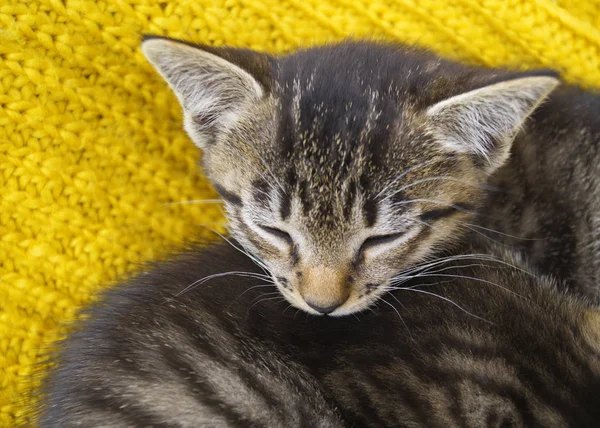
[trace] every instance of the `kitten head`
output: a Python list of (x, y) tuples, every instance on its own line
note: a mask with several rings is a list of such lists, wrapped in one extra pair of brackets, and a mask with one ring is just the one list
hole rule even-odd
[(393, 283), (398, 274), (409, 275), (411, 269), (459, 237), (484, 199), (484, 182), (509, 156), (511, 143), (525, 120), (558, 82), (552, 73), (512, 73), (461, 66), (419, 51), (396, 46), (367, 43), (348, 43), (306, 50), (282, 58), (240, 49), (199, 46), (163, 38), (147, 38), (142, 45), (144, 54), (171, 86), (183, 106), (185, 128), (194, 142), (204, 150), (203, 162), (207, 175), (223, 198), (234, 238), (268, 269), (281, 292), (292, 305), (314, 314), (344, 315), (362, 310), (378, 299)]

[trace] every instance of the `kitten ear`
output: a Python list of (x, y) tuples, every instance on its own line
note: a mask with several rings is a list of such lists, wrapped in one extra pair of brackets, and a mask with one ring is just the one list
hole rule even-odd
[(267, 55), (248, 50), (229, 48), (217, 48), (193, 45), (181, 41), (151, 36), (145, 38), (142, 44), (142, 52), (174, 91), (184, 110), (184, 127), (196, 144), (202, 147), (207, 146), (207, 135), (212, 131), (230, 128), (236, 123), (247, 108), (264, 96), (270, 74), (270, 59)]
[(458, 95), (437, 103), (428, 109), (427, 113), (432, 131), (445, 148), (453, 152), (471, 153), (486, 161), (488, 174), (493, 172), (508, 159), (512, 142), (524, 121), (543, 100), (559, 83), (558, 78), (547, 76), (533, 76), (504, 81)]

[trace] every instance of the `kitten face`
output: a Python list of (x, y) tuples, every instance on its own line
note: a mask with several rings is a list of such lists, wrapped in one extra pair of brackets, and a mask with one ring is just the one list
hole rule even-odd
[[(273, 127), (274, 133), (268, 136), (262, 131), (253, 139), (247, 129), (242, 140), (233, 146), (243, 147), (236, 156), (240, 161), (231, 163), (232, 153), (212, 154), (206, 161), (208, 173), (224, 197), (233, 236), (266, 264), (283, 295), (295, 306), (310, 312), (324, 312), (338, 306), (330, 315), (343, 315), (365, 309), (383, 293), (393, 276), (423, 260), (434, 250), (441, 248), (456, 236), (475, 210), (481, 197), (480, 185), (485, 177), (467, 158), (443, 152), (425, 130), (416, 133), (416, 117), (413, 124), (398, 124), (393, 134), (360, 140), (352, 137), (328, 142), (329, 135), (303, 137), (294, 132), (284, 137), (293, 140), (291, 152), (282, 150), (280, 131)], [(274, 103), (275, 109), (271, 116), (281, 123), (281, 112), (294, 107)], [(327, 133), (336, 127), (328, 120)], [(306, 97), (307, 106), (311, 103), (311, 97)], [(244, 157), (240, 153), (253, 153), (255, 154)], [(312, 127), (322, 126), (313, 122)]]
[(277, 59), (261, 54), (231, 49), (200, 48), (165, 39), (149, 39), (143, 45), (145, 54), (175, 90), (184, 108), (186, 131), (204, 151), (204, 169), (224, 200), (233, 237), (267, 267), (283, 296), (294, 306), (314, 314), (344, 315), (363, 310), (384, 294), (397, 274), (409, 275), (411, 269), (459, 237), (483, 199), (483, 186), (488, 176), (509, 157), (510, 144), (523, 120), (558, 82), (548, 76), (505, 76), (443, 62), (432, 56), (394, 47), (363, 43), (347, 44), (310, 50)]

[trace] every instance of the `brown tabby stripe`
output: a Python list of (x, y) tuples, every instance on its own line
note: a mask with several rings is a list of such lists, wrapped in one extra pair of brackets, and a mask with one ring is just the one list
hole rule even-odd
[(343, 209), (344, 220), (349, 220), (352, 213), (352, 209), (356, 198), (357, 191), (357, 187), (355, 181), (351, 181), (348, 187), (344, 204)]
[(180, 353), (173, 348), (167, 347), (163, 347), (162, 351), (164, 359), (168, 366), (176, 372), (181, 374), (179, 377), (185, 382), (192, 396), (197, 400), (203, 404), (207, 404), (211, 410), (220, 412), (223, 419), (224, 420), (236, 427), (256, 427), (256, 423), (249, 421), (232, 407), (234, 406), (229, 405), (216, 398), (219, 394), (209, 383), (206, 378), (201, 378), (191, 365), (181, 357)]
[(364, 385), (355, 380), (350, 383), (348, 390), (354, 397), (354, 399), (361, 411), (356, 411), (352, 418), (355, 420), (360, 419), (365, 427), (369, 426), (382, 427), (390, 425), (387, 420), (381, 418), (379, 409), (376, 403), (372, 402), (373, 398), (364, 390)]
[(241, 206), (242, 206), (242, 202), (241, 198), (237, 195), (224, 189), (224, 188), (219, 185), (213, 182), (213, 186), (219, 195), (226, 201), (234, 205)]
[[(429, 341), (432, 347), (444, 346), (456, 350), (465, 350), (464, 359), (474, 359), (482, 360), (495, 359), (500, 355), (507, 365), (520, 368), (519, 380), (533, 389), (538, 397), (548, 403), (550, 407), (557, 409), (567, 420), (578, 421), (583, 427), (592, 422), (591, 420), (583, 421), (584, 416), (579, 413), (575, 404), (565, 402), (564, 395), (564, 389), (558, 390), (544, 381), (544, 377), (554, 377), (554, 385), (559, 385), (563, 388), (576, 388), (569, 373), (565, 373), (563, 364), (558, 364), (557, 357), (563, 355), (548, 355), (541, 360), (536, 360), (534, 365), (525, 358), (505, 352), (495, 346), (483, 346), (479, 344), (468, 344), (449, 337)], [(568, 358), (578, 362), (580, 369), (588, 367), (578, 356), (571, 354)], [(586, 397), (584, 390), (573, 391), (573, 396)], [(593, 378), (593, 373), (590, 372), (586, 374)], [(570, 339), (565, 337), (565, 341)]]
[[(566, 403), (561, 393), (543, 381), (543, 376), (550, 376), (557, 377), (562, 374), (556, 381), (556, 385), (571, 385), (572, 381), (556, 361), (556, 355), (544, 359), (544, 366), (539, 366), (537, 360), (535, 366), (518, 356), (504, 352), (497, 347), (492, 345), (488, 347), (465, 342), (448, 337), (435, 337), (426, 342), (432, 348), (432, 353), (441, 352), (441, 348), (445, 347), (456, 351), (460, 351), (466, 361), (475, 359), (482, 360), (494, 359), (500, 357), (510, 366), (520, 368), (519, 379), (526, 386), (535, 391), (538, 397), (560, 412), (566, 420), (578, 421), (578, 426), (591, 426), (592, 422), (578, 412), (575, 405)], [(463, 377), (468, 377), (476, 381), (490, 393), (514, 399), (516, 403), (521, 403), (526, 407), (520, 408), (521, 412), (529, 413), (527, 401), (520, 392), (513, 390), (512, 386), (499, 383), (495, 383), (493, 379), (483, 379), (473, 375), (468, 376), (454, 372), (446, 373), (439, 369), (426, 368), (432, 379), (446, 377), (449, 384), (456, 382)], [(422, 366), (421, 362), (415, 361), (413, 366), (418, 367)], [(579, 391), (576, 396), (585, 396), (584, 391)], [(530, 416), (523, 414), (524, 420)], [(405, 363), (409, 364), (408, 355)]]
[(87, 392), (91, 394), (89, 406), (95, 409), (100, 409), (99, 412), (114, 415), (118, 415), (119, 420), (128, 426), (136, 427), (140, 426), (158, 428), (168, 428), (172, 425), (158, 421), (155, 415), (148, 414), (145, 408), (140, 407), (134, 403), (127, 403), (127, 406), (123, 406), (123, 403), (108, 398), (100, 392), (97, 393), (91, 389)]
[(252, 182), (252, 193), (253, 199), (264, 207), (269, 207), (270, 201), (270, 197), (271, 187), (266, 181), (262, 180), (256, 180)]
[[(224, 350), (220, 353), (214, 344), (198, 335), (191, 334), (198, 328), (194, 322), (184, 317), (177, 317), (179, 322), (176, 324), (185, 331), (189, 332), (195, 340), (195, 348), (201, 350), (207, 358), (214, 361), (225, 362), (232, 371), (238, 374), (248, 388), (254, 390), (263, 397), (270, 408), (275, 409), (279, 408), (283, 403), (283, 401), (272, 395), (269, 391), (267, 387), (260, 382), (260, 378), (249, 371), (243, 366), (230, 358), (230, 354)], [(234, 333), (229, 331), (226, 333)]]
[[(386, 384), (385, 380), (379, 379), (372, 373), (377, 373), (377, 367), (389, 367), (394, 365), (394, 359), (391, 355), (384, 359), (378, 357), (375, 363), (372, 358), (357, 358), (355, 367), (362, 367), (361, 373), (363, 377), (360, 383), (356, 380), (357, 384), (353, 389), (364, 393), (364, 385), (369, 384), (377, 391), (385, 391), (393, 388), (395, 395), (402, 396), (402, 400), (412, 412), (414, 417), (418, 419), (421, 426), (432, 426), (431, 416), (433, 413), (427, 401), (420, 399), (419, 394), (412, 390), (404, 383), (390, 380)], [(389, 426), (389, 423), (380, 423), (373, 426)], [(415, 375), (420, 377), (419, 371), (412, 370)], [(379, 415), (377, 408), (377, 407), (373, 410)], [(378, 415), (379, 420), (384, 421)], [(392, 417), (395, 422), (397, 418)]]
[(279, 210), (281, 219), (284, 220), (288, 219), (291, 213), (291, 201), (290, 196), (286, 193), (288, 192), (280, 192), (280, 205)]
[[(365, 200), (363, 207), (363, 213), (366, 223), (367, 227), (372, 227), (375, 223), (377, 219), (378, 213), (378, 209), (377, 200), (372, 197), (368, 196)], [(367, 177), (363, 174), (360, 178), (359, 185), (364, 195), (369, 195), (373, 192), (370, 192), (370, 183)]]

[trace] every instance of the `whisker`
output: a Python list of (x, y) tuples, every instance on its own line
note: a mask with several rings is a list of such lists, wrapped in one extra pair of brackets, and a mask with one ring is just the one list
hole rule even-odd
[(543, 241), (547, 239), (545, 238), (527, 238), (513, 235), (502, 232), (492, 229), (488, 228), (478, 225), (465, 222), (461, 222), (461, 223), (465, 223), (468, 227), (469, 226), (485, 230), (494, 233), (512, 238), (520, 240), (533, 241)]
[(509, 289), (491, 281), (486, 280), (479, 278), (468, 276), (459, 275), (443, 274), (427, 274), (421, 275), (419, 274), (415, 276), (415, 278), (432, 277), (444, 277), (455, 278), (468, 279), (480, 282), (498, 287), (514, 295), (529, 301), (527, 298)]
[(242, 246), (244, 245), (240, 243), (241, 248), (232, 243), (231, 241), (222, 234), (215, 230), (210, 230), (216, 234), (235, 249), (246, 256), (258, 266), (262, 269), (265, 274), (272, 276), (272, 274), (270, 270), (266, 264), (256, 256), (252, 254), (246, 249)]
[(213, 204), (219, 203), (223, 203), (223, 201), (219, 199), (206, 199), (204, 200), (191, 200), (174, 202), (164, 203), (163, 205), (167, 206), (174, 205), (195, 204), (210, 204), (215, 203)]
[(258, 296), (253, 299), (250, 303), (252, 303), (259, 299), (260, 299), (267, 296), (281, 295), (282, 294), (278, 291), (272, 291), (274, 292), (270, 292), (262, 293)]
[[(393, 308), (395, 310), (404, 326), (407, 331), (407, 332), (411, 339), (414, 339), (407, 325), (402, 317), (396, 307), (383, 299), (380, 300)], [(386, 293), (390, 295), (397, 302), (404, 308), (404, 305), (395, 297), (392, 292), (386, 289)]]
[[(433, 268), (433, 266), (424, 270), (424, 271), (418, 273), (428, 273), (430, 274), (442, 272), (451, 269), (463, 268), (472, 267), (486, 267), (493, 268), (494, 266), (482, 264), (480, 263), (473, 263), (475, 264), (461, 265), (457, 265), (449, 266), (436, 270), (429, 270)], [(410, 275), (409, 280), (418, 276), (412, 275)], [(396, 277), (395, 277), (391, 280), (393, 281)], [(404, 276), (401, 277), (404, 278)]]
[(392, 193), (383, 198), (382, 201), (388, 200), (397, 194), (407, 189), (415, 186), (422, 183), (433, 181), (439, 181), (443, 180), (452, 181), (465, 185), (485, 190), (491, 190), (488, 185), (482, 184), (477, 184), (458, 178), (451, 176), (433, 176), (431, 177), (427, 177), (420, 179), (414, 181), (397, 189)]
[(465, 223), (465, 227), (475, 233), (492, 242), (502, 247), (506, 248), (510, 248), (510, 245), (507, 244), (496, 240), (494, 239), (482, 232), (469, 226), (469, 225)]
[(284, 315), (287, 310), (293, 307), (293, 305), (289, 304), (284, 310), (282, 313), (282, 317)]
[(437, 285), (444, 284), (452, 283), (455, 281), (451, 280), (447, 280), (445, 281), (439, 281), (432, 283), (425, 283), (412, 286), (408, 287), (402, 287), (405, 289), (411, 289), (428, 287)]
[(431, 266), (435, 266), (440, 264), (463, 260), (486, 261), (495, 263), (506, 266), (529, 275), (536, 279), (537, 276), (526, 270), (500, 259), (488, 254), (473, 253), (471, 254), (466, 254), (453, 256), (443, 257), (417, 264), (409, 269), (400, 272), (394, 277), (396, 277), (420, 271)]
[(231, 271), (229, 272), (223, 272), (210, 275), (207, 276), (195, 281), (176, 294), (175, 294), (174, 298), (179, 297), (193, 288), (198, 286), (210, 280), (221, 277), (232, 275), (243, 277), (255, 278), (264, 280), (265, 276), (261, 274), (251, 273), (253, 272), (237, 271)]
[(286, 299), (284, 297), (280, 296), (277, 296), (273, 297), (266, 298), (259, 300), (251, 305), (248, 309), (247, 312), (247, 316), (249, 315), (252, 308), (258, 304), (264, 302), (277, 299), (280, 301), (286, 301)]
[(398, 181), (409, 173), (420, 167), (433, 163), (436, 160), (428, 160), (430, 161), (423, 162), (411, 167), (407, 169), (401, 174), (388, 184), (375, 196), (375, 200), (378, 200), (380, 196), (389, 190), (389, 188), (396, 184)]
[(396, 290), (403, 290), (421, 293), (433, 296), (441, 299), (450, 303), (459, 309), (467, 314), (492, 325), (496, 325), (496, 324), (488, 320), (478, 316), (468, 311), (458, 304), (452, 300), (434, 293), (423, 290), (416, 289), (412, 288), (403, 288), (401, 287)]
[(269, 283), (271, 284), (262, 284), (250, 287), (242, 292), (233, 302), (237, 301), (240, 298), (246, 293), (251, 290), (256, 288), (260, 288), (271, 287), (269, 288), (275, 287), (274, 283)]

